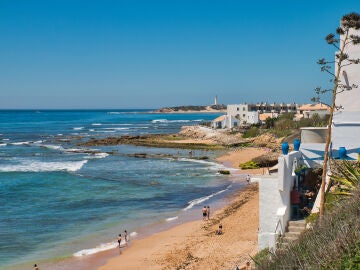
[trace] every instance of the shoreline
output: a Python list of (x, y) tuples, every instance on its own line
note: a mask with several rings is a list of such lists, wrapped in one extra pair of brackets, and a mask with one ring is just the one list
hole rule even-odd
[[(125, 269), (176, 269), (181, 266), (190, 265), (196, 268), (192, 269), (217, 269), (221, 267), (235, 267), (235, 263), (240, 266), (247, 262), (251, 258), (247, 255), (254, 255), (257, 251), (258, 207), (258, 189), (256, 184), (252, 184), (229, 195), (225, 198), (224, 205), (214, 212), (210, 221), (205, 221), (200, 220), (190, 221), (173, 226), (166, 230), (158, 232), (130, 242), (129, 246), (121, 250), (121, 254), (117, 249), (113, 252), (113, 258), (108, 259), (105, 264), (99, 267), (98, 270), (112, 270), (119, 269), (120, 266)], [(246, 148), (229, 151), (215, 160), (229, 167), (238, 169), (235, 163), (247, 161), (253, 157), (261, 155), (268, 150), (260, 148)], [(255, 170), (240, 170), (233, 173), (233, 177), (237, 177), (241, 174), (260, 174), (262, 169)], [(215, 236), (215, 231), (220, 221), (224, 226), (224, 235), (220, 236)], [(249, 221), (238, 224), (238, 221), (245, 218)], [(211, 242), (211, 248), (206, 244), (207, 240)], [(219, 254), (219, 248), (225, 252)], [(224, 256), (228, 258), (227, 262), (223, 260)], [(237, 248), (230, 248), (235, 245)]]
[[(163, 264), (171, 258), (172, 263), (177, 265), (185, 262), (192, 265), (198, 261), (186, 262), (189, 246), (187, 242), (190, 238), (193, 246), (201, 245), (198, 249), (209, 250), (204, 241), (214, 241), (214, 233), (217, 228), (219, 220), (223, 220), (224, 230), (234, 225), (245, 216), (251, 217), (252, 223), (246, 225), (246, 229), (232, 228), (232, 234), (226, 233), (229, 237), (225, 246), (231, 246), (235, 233), (245, 239), (251, 236), (249, 241), (240, 241), (234, 251), (225, 250), (230, 257), (228, 262), (235, 261), (240, 265), (247, 261), (249, 257), (244, 255), (256, 253), (257, 249), (258, 207), (257, 190), (256, 185), (246, 185), (245, 174), (261, 174), (262, 169), (244, 170), (239, 169), (238, 164), (257, 156), (263, 155), (267, 150), (263, 148), (248, 147), (244, 148), (231, 149), (214, 160), (230, 169), (232, 181), (238, 186), (241, 182), (245, 187), (239, 187), (226, 195), (211, 202), (212, 214), (213, 218), (208, 222), (204, 222), (198, 217), (197, 208), (179, 215), (179, 219), (171, 222), (161, 221), (136, 229), (138, 237), (131, 237), (131, 241), (127, 248), (121, 248), (121, 252), (116, 248), (80, 257), (72, 256), (58, 260), (38, 262), (43, 269), (62, 270), (66, 269), (89, 270), (112, 270), (119, 269), (119, 265), (125, 269), (164, 269)], [(239, 254), (232, 254), (237, 250), (243, 250), (244, 259), (238, 262), (236, 258)], [(215, 250), (209, 251), (199, 257), (219, 252)], [(200, 265), (196, 265), (195, 269), (209, 269)], [(166, 269), (175, 269), (179, 266), (173, 265)], [(207, 262), (214, 258), (206, 258)], [(218, 269), (218, 265), (210, 269)], [(152, 267), (148, 266), (150, 260)], [(177, 253), (183, 254), (179, 257)]]

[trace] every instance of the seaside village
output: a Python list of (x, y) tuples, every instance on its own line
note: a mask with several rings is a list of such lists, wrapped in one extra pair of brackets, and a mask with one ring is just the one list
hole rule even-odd
[[(355, 181), (359, 181), (359, 171), (351, 169), (350, 163), (357, 167), (360, 157), (360, 89), (356, 86), (360, 84), (360, 65), (350, 65), (343, 67), (338, 80), (344, 82), (344, 89), (336, 96), (336, 102), (339, 106), (334, 109), (330, 144), (326, 146), (326, 139), (328, 130), (328, 126), (301, 127), (299, 136), (294, 138), (290, 141), (284, 141), (278, 145), (281, 152), (277, 159), (277, 164), (268, 169), (263, 175), (252, 175), (251, 182), (259, 185), (259, 217), (258, 240), (258, 251), (267, 251), (275, 260), (285, 254), (280, 252), (285, 248), (295, 244), (297, 239), (312, 226), (311, 217), (317, 216), (321, 210), (321, 190), (330, 191), (337, 188), (342, 191), (337, 194), (347, 194), (353, 182), (351, 177), (355, 177)], [(278, 118), (285, 114), (290, 114), (294, 115), (293, 121), (329, 116), (330, 107), (322, 103), (306, 104), (286, 103), (275, 103), (261, 102), (259, 103), (246, 103), (227, 105), (226, 114), (218, 117), (211, 122), (211, 128), (218, 130), (236, 130), (258, 125), (263, 125), (270, 119)], [(360, 47), (350, 44), (346, 52), (355, 59), (360, 59)], [(341, 183), (340, 179), (335, 186), (329, 184), (339, 178), (333, 177), (339, 169), (342, 173), (348, 170)], [(326, 170), (323, 175), (324, 156), (327, 146), (329, 150), (329, 160), (325, 165)], [(350, 234), (359, 230), (359, 223), (355, 227), (343, 232)], [(283, 269), (308, 269), (305, 262), (301, 268), (280, 268)], [(360, 262), (358, 258), (355, 268), (345, 268), (348, 269), (360, 269)], [(357, 217), (358, 221), (360, 205), (357, 200)], [(336, 235), (338, 244), (342, 244), (340, 235)], [(323, 176), (325, 180), (325, 186), (321, 186)], [(217, 105), (217, 97), (215, 97), (215, 105)], [(350, 226), (348, 223), (341, 226)], [(340, 269), (335, 267), (330, 269)]]

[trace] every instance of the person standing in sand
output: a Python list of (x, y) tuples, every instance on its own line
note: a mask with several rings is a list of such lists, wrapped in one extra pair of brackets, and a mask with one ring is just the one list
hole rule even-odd
[(38, 268), (37, 264), (34, 264), (34, 270), (39, 270), (39, 266)]
[(126, 246), (127, 246), (128, 238), (129, 240), (127, 230), (124, 230), (124, 237)]
[(206, 212), (207, 220), (211, 219), (210, 218), (210, 206), (207, 206)]
[(246, 176), (246, 180), (248, 184), (250, 184), (250, 180), (251, 178), (249, 174)]
[(207, 209), (205, 205), (202, 209), (203, 220), (206, 220), (207, 214)]
[(118, 245), (119, 249), (120, 247), (120, 246), (122, 238), (121, 234), (119, 234), (117, 239)]

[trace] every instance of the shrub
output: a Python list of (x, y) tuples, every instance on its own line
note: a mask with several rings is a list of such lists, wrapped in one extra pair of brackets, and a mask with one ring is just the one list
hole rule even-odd
[(242, 169), (253, 169), (260, 168), (258, 164), (256, 162), (252, 161), (248, 161), (246, 162), (241, 164), (238, 166)]
[(250, 129), (246, 131), (243, 135), (243, 138), (246, 138), (257, 137), (255, 136), (259, 135), (259, 128), (257, 127), (251, 127)]

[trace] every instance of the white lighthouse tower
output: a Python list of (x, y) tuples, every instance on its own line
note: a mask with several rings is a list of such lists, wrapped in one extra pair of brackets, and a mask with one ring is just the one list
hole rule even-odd
[(214, 105), (217, 106), (218, 104), (218, 98), (216, 94), (214, 100)]

